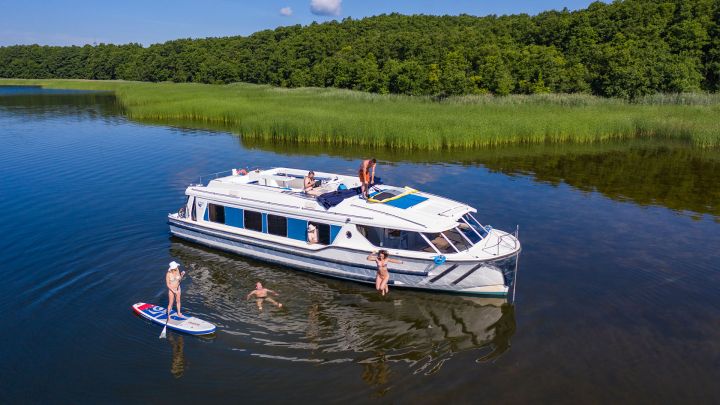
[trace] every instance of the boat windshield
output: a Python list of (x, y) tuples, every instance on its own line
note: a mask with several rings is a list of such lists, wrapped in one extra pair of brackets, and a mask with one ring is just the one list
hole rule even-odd
[(488, 232), (471, 214), (465, 214), (459, 219), (456, 227), (447, 230), (440, 233), (424, 234), (437, 251), (441, 253), (450, 253), (461, 252), (469, 249), (474, 245), (480, 242), (487, 236)]
[[(373, 245), (382, 248), (398, 249), (411, 251), (438, 252), (442, 254), (449, 254), (462, 252), (468, 250), (476, 243), (481, 240), (474, 231), (470, 230), (475, 235), (474, 239), (460, 228), (460, 223), (458, 226), (439, 233), (425, 233), (421, 234), (417, 232), (358, 225), (357, 226), (358, 231), (362, 235)], [(469, 225), (462, 223), (468, 227)]]
[(478, 243), (481, 240), (487, 235), (487, 230), (473, 217), (469, 214), (464, 214), (458, 222), (458, 229), (474, 244)]
[(404, 250), (432, 252), (434, 251), (432, 247), (428, 245), (427, 241), (417, 232), (367, 226), (357, 225), (358, 231), (372, 244), (377, 247), (389, 249), (400, 249)]
[(441, 253), (458, 253), (469, 249), (474, 244), (457, 228), (453, 228), (440, 233), (424, 234), (427, 238), (436, 249)]

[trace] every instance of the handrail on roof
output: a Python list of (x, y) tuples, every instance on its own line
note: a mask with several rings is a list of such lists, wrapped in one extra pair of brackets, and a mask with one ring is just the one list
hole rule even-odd
[[(228, 177), (224, 175), (226, 174), (231, 175), (234, 169), (226, 170), (214, 173), (203, 175), (198, 177), (198, 183), (190, 185), (205, 185), (204, 179), (209, 183), (209, 181), (214, 180), (221, 177)], [(263, 171), (270, 170), (276, 168), (265, 168), (257, 167), (251, 171)], [(246, 165), (245, 169), (249, 173), (251, 172), (250, 167)]]
[(226, 174), (232, 174), (232, 169), (228, 169), (230, 170), (226, 170), (218, 172), (200, 176), (198, 177), (198, 181), (195, 185), (205, 185), (206, 180), (209, 184), (209, 181), (214, 180), (220, 177), (227, 177), (223, 175)]

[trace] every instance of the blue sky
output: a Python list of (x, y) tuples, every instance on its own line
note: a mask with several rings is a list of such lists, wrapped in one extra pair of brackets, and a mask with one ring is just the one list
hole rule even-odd
[(474, 15), (529, 13), (533, 14), (549, 9), (576, 9), (585, 7), (592, 2), (588, 0), (461, 0), (457, 1), (403, 0), (260, 0), (256, 1), (220, 0), (193, 1), (187, 0), (128, 0), (120, 1), (88, 0), (24, 0), (16, 1), (0, 0), (0, 45), (25, 44), (62, 45), (94, 43), (121, 43), (136, 42), (146, 45), (178, 38), (247, 35), (260, 30), (284, 25), (305, 24), (349, 17), (358, 18), (384, 13), (398, 12), (405, 14), (446, 14), (455, 15), (463, 13)]

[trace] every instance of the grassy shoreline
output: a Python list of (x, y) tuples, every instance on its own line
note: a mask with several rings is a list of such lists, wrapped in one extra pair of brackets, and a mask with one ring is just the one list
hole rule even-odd
[(189, 120), (195, 126), (221, 127), (240, 134), (243, 138), (269, 141), (401, 149), (440, 150), (465, 149), (503, 145), (553, 143), (593, 143), (644, 138), (679, 140), (700, 148), (720, 147), (720, 99), (717, 95), (689, 96), (690, 101), (663, 97), (648, 98), (643, 102), (631, 104), (615, 99), (607, 99), (585, 95), (547, 95), (498, 97), (486, 96), (464, 96), (436, 102), (429, 98), (373, 94), (344, 90), (321, 88), (288, 89), (240, 83), (221, 85), (111, 81), (0, 79), (0, 85), (40, 85), (51, 88), (113, 91), (130, 119), (143, 121), (176, 123)]

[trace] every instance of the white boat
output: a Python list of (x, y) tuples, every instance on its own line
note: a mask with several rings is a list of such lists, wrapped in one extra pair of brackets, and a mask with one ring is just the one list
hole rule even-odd
[[(375, 283), (376, 266), (366, 258), (373, 251), (384, 249), (402, 264), (389, 264), (390, 286), (479, 295), (506, 296), (512, 287), (521, 246), (517, 235), (484, 226), (476, 217), (476, 210), (468, 205), (442, 197), (404, 187), (375, 184), (367, 200), (358, 195), (360, 183), (358, 177), (316, 172), (317, 187), (311, 195), (303, 191), (305, 171), (287, 168), (274, 168), (241, 174), (215, 175), (213, 180), (188, 187), (186, 206), (168, 216), (171, 234), (180, 238), (218, 249), (326, 276), (366, 283)], [(317, 243), (308, 243), (308, 234)]]

